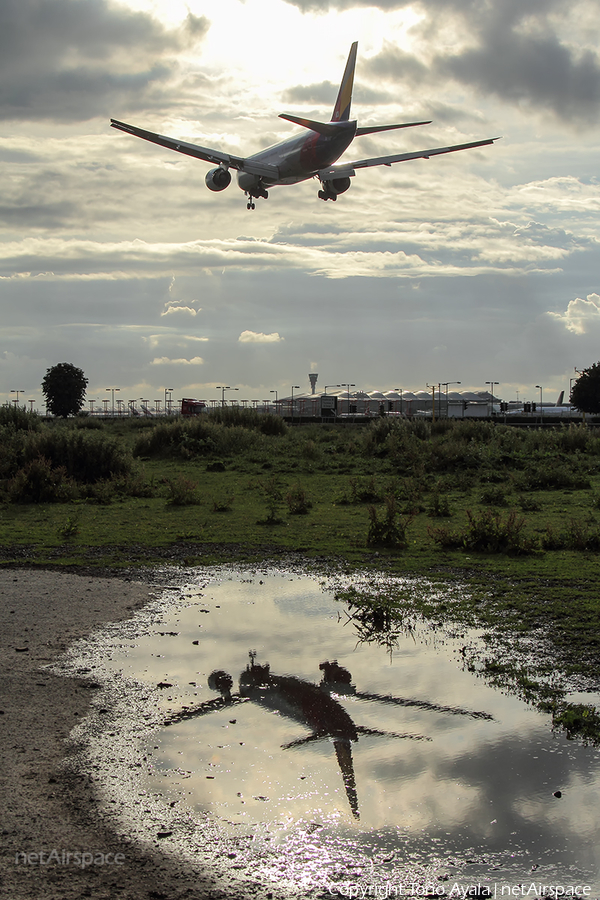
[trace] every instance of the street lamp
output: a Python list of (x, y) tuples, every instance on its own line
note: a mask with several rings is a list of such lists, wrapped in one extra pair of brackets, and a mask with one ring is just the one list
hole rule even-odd
[(491, 399), (491, 414), (493, 417), (493, 412), (494, 392), (494, 386), (498, 386), (499, 384), (498, 382), (492, 381), (485, 381), (486, 385), (490, 385)]
[(448, 418), (449, 417), (448, 412), (448, 387), (451, 385), (459, 385), (462, 383), (459, 381), (455, 382), (450, 382), (442, 383), (442, 386), (445, 386), (446, 390), (446, 418)]
[(396, 388), (393, 390), (400, 393), (400, 398), (401, 406), (400, 411), (402, 417), (403, 414), (403, 389), (401, 388)]
[(293, 407), (294, 399), (294, 394), (293, 396), (294, 389), (300, 389), (300, 385), (292, 385), (291, 388), (291, 410), (290, 408), (292, 423), (293, 425), (294, 411), (294, 405)]
[(171, 410), (173, 388), (164, 388), (165, 404), (165, 414), (169, 414)]
[[(426, 387), (432, 389), (432, 425), (435, 421), (435, 387), (436, 387), (435, 383), (431, 385), (427, 382)], [(439, 389), (439, 383), (438, 386)]]
[(16, 399), (12, 401), (14, 402), (16, 407), (18, 405), (19, 395), (21, 393), (25, 393), (25, 390), (21, 389), (19, 390), (11, 390), (10, 393), (16, 393)]
[(350, 413), (350, 403), (349, 388), (355, 386), (355, 384), (347, 383), (343, 383), (339, 386), (343, 387), (347, 387), (347, 392), (348, 416)]
[(540, 390), (540, 417), (543, 422), (543, 387), (540, 385), (536, 385), (535, 387)]
[(112, 396), (112, 415), (114, 418), (115, 412), (115, 392), (117, 392), (121, 390), (118, 388), (107, 388), (106, 390), (107, 392), (111, 392)]
[(234, 390), (236, 391), (240, 389), (236, 388), (232, 388), (229, 386), (217, 386), (217, 390), (221, 390), (222, 392), (221, 406), (224, 407), (225, 405), (225, 401), (224, 394), (226, 390)]

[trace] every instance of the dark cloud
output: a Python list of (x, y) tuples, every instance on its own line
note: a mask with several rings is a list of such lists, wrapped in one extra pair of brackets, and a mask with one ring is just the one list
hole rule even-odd
[(98, 115), (108, 115), (110, 111), (157, 105), (165, 82), (174, 69), (173, 57), (181, 49), (200, 40), (210, 26), (207, 20), (190, 14), (179, 29), (168, 31), (156, 20), (144, 13), (137, 13), (101, 0), (4, 0), (0, 5), (0, 118), (5, 119), (38, 120), (86, 120)]
[(598, 54), (587, 51), (578, 55), (561, 43), (556, 35), (536, 36), (519, 35), (512, 31), (502, 34), (492, 33), (484, 35), (484, 41), (480, 47), (449, 58), (437, 60), (437, 67), (442, 73), (450, 75), (459, 81), (473, 85), (483, 92), (496, 95), (505, 100), (522, 102), (550, 110), (562, 120), (584, 120), (588, 118), (597, 121), (600, 108), (600, 68)]
[[(439, 85), (450, 79), (466, 84), (482, 94), (494, 95), (509, 103), (524, 104), (553, 114), (564, 121), (597, 123), (600, 110), (600, 58), (588, 34), (583, 23), (579, 48), (573, 46), (567, 33), (577, 19), (576, 9), (580, 9), (582, 23), (588, 21), (587, 13), (598, 16), (599, 0), (581, 0), (567, 7), (555, 0), (500, 0), (490, 3), (485, 0), (422, 0), (417, 6), (426, 17), (413, 31), (433, 53), (427, 58), (407, 53), (389, 44), (374, 58), (361, 64), (363, 69), (378, 77), (413, 86)], [(300, 9), (347, 8), (373, 5), (383, 10), (399, 9), (409, 5), (407, 0), (332, 0), (326, 4), (316, 4), (309, 0), (296, 0)], [(465, 48), (453, 53), (447, 37), (454, 32), (463, 35)], [(448, 51), (435, 53), (438, 36)]]

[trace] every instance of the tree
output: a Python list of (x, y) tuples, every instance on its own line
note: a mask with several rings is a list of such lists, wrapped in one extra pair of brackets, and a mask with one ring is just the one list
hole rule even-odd
[(69, 363), (60, 363), (48, 369), (42, 383), (42, 390), (46, 400), (48, 410), (54, 415), (65, 418), (70, 415), (77, 414), (83, 405), (88, 381), (81, 369)]
[(600, 413), (600, 362), (583, 370), (572, 388), (570, 399), (572, 405), (582, 412), (592, 414), (596, 414)]

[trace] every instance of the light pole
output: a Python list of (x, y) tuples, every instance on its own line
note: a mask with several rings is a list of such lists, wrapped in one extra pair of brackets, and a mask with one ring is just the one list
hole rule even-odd
[(455, 382), (450, 382), (442, 383), (442, 386), (445, 386), (446, 390), (445, 395), (446, 393), (446, 418), (448, 418), (448, 387), (451, 385), (459, 385), (462, 383), (459, 381)]
[(497, 382), (493, 381), (484, 382), (487, 384), (485, 385), (490, 385), (491, 399), (491, 414), (493, 417), (493, 413), (494, 391), (494, 386), (498, 386), (500, 384)]
[(16, 407), (18, 405), (19, 395), (21, 393), (25, 393), (25, 390), (21, 389), (19, 390), (11, 390), (10, 393), (15, 393), (16, 395), (16, 399), (14, 400), (13, 401)]
[(165, 414), (169, 414), (171, 409), (172, 397), (173, 388), (164, 388), (165, 404)]
[(536, 385), (535, 387), (540, 390), (540, 417), (542, 423), (543, 421), (543, 387), (540, 385)]
[(400, 409), (401, 417), (403, 414), (403, 389), (401, 388), (396, 388), (393, 390), (400, 393), (400, 401), (401, 405)]
[(432, 389), (432, 425), (435, 421), (435, 384), (431, 385), (427, 382), (426, 387)]
[(339, 386), (348, 388), (347, 389), (347, 400), (348, 408), (347, 412), (349, 416), (350, 413), (350, 395), (349, 388), (355, 386), (355, 384), (349, 383), (343, 383)]
[(117, 388), (112, 387), (114, 388), (107, 388), (106, 390), (107, 392), (111, 392), (112, 396), (112, 415), (114, 418), (115, 412), (115, 392), (121, 391), (119, 390), (121, 389)]
[(292, 422), (293, 425), (294, 411), (294, 393), (293, 395), (294, 389), (300, 389), (300, 385), (291, 385), (291, 411), (290, 409)]
[(224, 395), (226, 390), (240, 390), (237, 388), (232, 388), (229, 386), (217, 386), (217, 390), (221, 390), (222, 392), (221, 406), (224, 407), (225, 405), (225, 400)]

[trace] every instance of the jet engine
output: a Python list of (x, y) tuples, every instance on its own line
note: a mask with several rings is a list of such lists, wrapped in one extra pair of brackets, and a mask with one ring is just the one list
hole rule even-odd
[(347, 177), (345, 178), (330, 179), (322, 181), (322, 190), (318, 191), (318, 197), (323, 200), (330, 200), (335, 201), (338, 195), (348, 190), (351, 184), (351, 179)]
[(223, 190), (228, 187), (231, 182), (231, 173), (226, 169), (220, 166), (219, 167), (209, 170), (205, 177), (206, 186), (213, 192), (218, 192)]
[(341, 194), (348, 190), (351, 185), (351, 179), (348, 177), (344, 178), (338, 178), (327, 182), (328, 186), (330, 185), (333, 190), (336, 194)]

